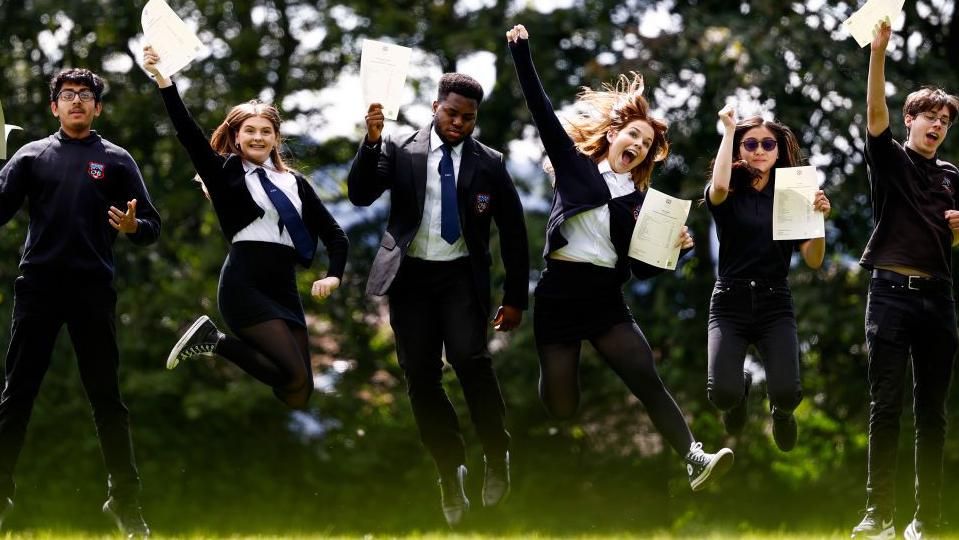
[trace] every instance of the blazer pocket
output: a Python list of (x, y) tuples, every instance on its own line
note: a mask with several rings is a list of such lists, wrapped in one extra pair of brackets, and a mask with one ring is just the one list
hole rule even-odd
[(396, 242), (393, 236), (389, 232), (385, 232), (380, 244), (380, 246), (384, 248), (389, 250), (393, 250), (396, 246)]

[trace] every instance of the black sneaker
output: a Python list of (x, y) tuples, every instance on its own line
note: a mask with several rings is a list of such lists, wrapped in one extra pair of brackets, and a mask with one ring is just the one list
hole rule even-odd
[(928, 526), (918, 519), (913, 519), (904, 531), (904, 540), (931, 540), (936, 537), (933, 535), (934, 531), (934, 527)]
[(484, 507), (493, 507), (504, 501), (509, 494), (511, 489), (509, 462), (509, 453), (507, 452), (501, 459), (490, 459), (488, 456), (484, 458), (485, 463), (484, 480), (482, 490), (482, 502)]
[(208, 316), (204, 315), (199, 317), (181, 337), (171, 351), (166, 361), (166, 368), (172, 370), (182, 361), (206, 354), (212, 354), (221, 334)]
[(740, 434), (743, 430), (747, 419), (747, 403), (750, 390), (752, 383), (752, 374), (746, 370), (743, 375), (744, 379), (744, 394), (741, 402), (731, 409), (723, 413), (723, 420), (727, 434), (735, 436)]
[(3, 497), (0, 503), (0, 530), (2, 530), (3, 523), (12, 511), (14, 504), (10, 497)]
[(870, 508), (866, 510), (862, 521), (852, 530), (851, 539), (880, 540), (894, 540), (896, 536), (894, 526), (892, 515), (883, 513), (874, 508)]
[(460, 465), (456, 469), (445, 474), (441, 474), (439, 482), (441, 490), (441, 504), (444, 516), (449, 526), (453, 528), (461, 524), (470, 508), (470, 504), (465, 493), (465, 479), (467, 472), (465, 465)]
[(699, 491), (706, 487), (707, 483), (710, 479), (715, 480), (724, 475), (732, 465), (734, 460), (733, 452), (727, 448), (723, 448), (713, 455), (702, 451), (702, 443), (696, 442), (691, 445), (689, 453), (683, 458), (687, 465), (687, 471), (692, 491)]
[(118, 528), (125, 537), (130, 540), (139, 539), (146, 539), (150, 537), (150, 530), (143, 518), (139, 504), (125, 504), (118, 502), (112, 495), (104, 504), (102, 508), (104, 513), (113, 518)]
[(774, 407), (772, 410), (773, 436), (775, 442), (781, 451), (786, 452), (791, 450), (795, 447), (798, 437), (798, 426), (793, 413), (791, 412), (784, 414), (779, 411)]

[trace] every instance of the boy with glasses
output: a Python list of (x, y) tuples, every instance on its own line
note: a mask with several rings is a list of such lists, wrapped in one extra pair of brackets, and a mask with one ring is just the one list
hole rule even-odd
[(870, 399), (867, 505), (864, 518), (852, 531), (852, 538), (894, 539), (895, 480), (900, 417), (907, 367), (912, 356), (915, 433), (916, 514), (905, 530), (905, 539), (923, 539), (938, 527), (940, 518), (943, 450), (947, 419), (945, 405), (958, 342), (952, 284), (952, 247), (959, 242), (959, 214), (955, 189), (959, 182), (959, 170), (953, 164), (937, 159), (936, 154), (959, 110), (959, 100), (937, 88), (924, 87), (908, 95), (902, 111), (908, 136), (903, 146), (892, 138), (885, 96), (884, 62), (891, 31), (888, 21), (878, 24), (871, 47), (867, 94), (868, 135), (866, 149), (875, 227), (860, 262), (871, 274), (865, 321)]
[(103, 139), (90, 127), (102, 109), (103, 79), (86, 69), (69, 69), (57, 74), (50, 82), (50, 110), (60, 123), (59, 132), (23, 146), (0, 171), (0, 225), (10, 220), (27, 199), (29, 211), (29, 230), (20, 264), (21, 276), (16, 279), (12, 327), (5, 367), (6, 383), (0, 398), (0, 523), (13, 507), (15, 465), (21, 451), (33, 404), (50, 362), (56, 336), (65, 324), (75, 349), (80, 377), (92, 408), (108, 478), (109, 497), (103, 507), (128, 538), (146, 538), (150, 532), (141, 515), (138, 499), (140, 484), (133, 453), (128, 410), (120, 396), (118, 376), (119, 355), (116, 340), (113, 243), (120, 232), (137, 245), (148, 245), (159, 239), (160, 221), (136, 164), (127, 151)]

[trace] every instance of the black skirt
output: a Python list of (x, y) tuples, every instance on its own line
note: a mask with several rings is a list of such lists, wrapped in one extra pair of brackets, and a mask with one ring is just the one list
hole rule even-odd
[(533, 318), (536, 343), (540, 345), (571, 342), (592, 339), (604, 333), (617, 324), (635, 321), (626, 303), (622, 290), (621, 277), (616, 269), (602, 267), (590, 264), (547, 259), (547, 266), (535, 290)]
[(296, 285), (295, 274), (296, 255), (292, 247), (270, 242), (243, 241), (233, 243), (221, 270), (218, 289), (218, 305), (222, 316), (231, 330), (236, 331), (268, 320), (281, 319), (305, 328), (305, 317)]

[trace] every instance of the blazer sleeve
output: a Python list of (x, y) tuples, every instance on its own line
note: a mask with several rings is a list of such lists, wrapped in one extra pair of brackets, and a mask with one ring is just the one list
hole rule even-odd
[(317, 218), (320, 226), (318, 232), (319, 238), (326, 248), (329, 260), (328, 277), (336, 277), (342, 279), (344, 273), (349, 247), (348, 237), (335, 219), (326, 208), (320, 200), (317, 209)]
[(568, 135), (556, 115), (550, 100), (543, 87), (532, 60), (529, 44), (529, 40), (521, 39), (517, 42), (508, 44), (521, 87), (534, 123), (537, 128), (547, 154), (552, 161), (563, 158), (575, 149), (573, 142)]
[(388, 137), (384, 137), (381, 141), (375, 144), (367, 144), (364, 138), (360, 145), (349, 171), (347, 179), (348, 197), (353, 205), (363, 207), (369, 206), (374, 202), (388, 189), (392, 188), (393, 170), (393, 156), (395, 152), (395, 145)]
[(187, 152), (198, 174), (204, 182), (215, 181), (220, 177), (219, 172), (222, 168), (225, 159), (214, 150), (200, 128), (187, 109), (179, 94), (175, 84), (168, 87), (160, 89), (161, 96), (177, 134), (178, 139)]
[(504, 292), (502, 304), (526, 310), (528, 306), (529, 273), (530, 265), (528, 240), (523, 208), (514, 184), (507, 170), (502, 155), (497, 165), (499, 167), (498, 198), (499, 203), (494, 205), (494, 215), (500, 239), (500, 249), (506, 275), (504, 285)]

